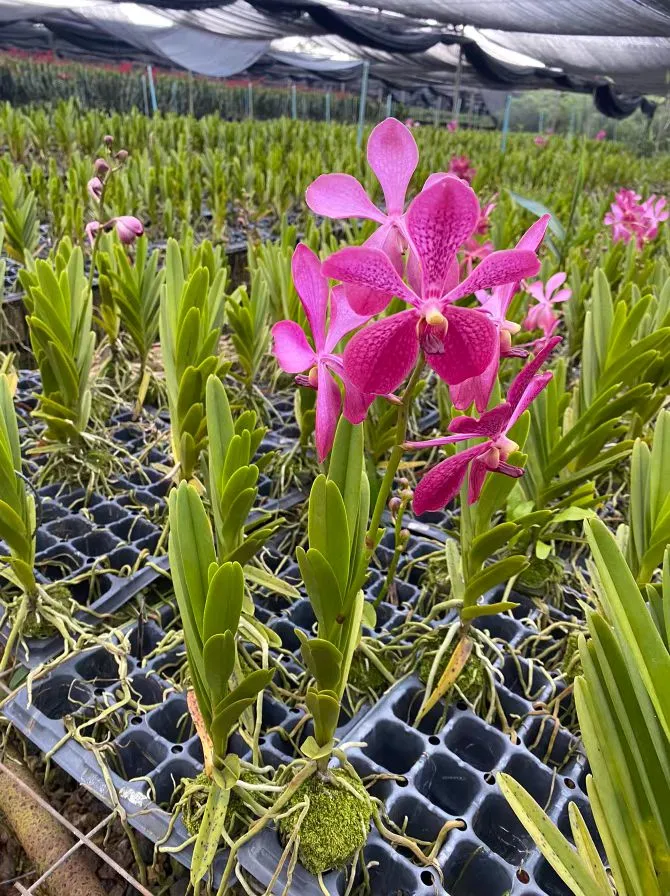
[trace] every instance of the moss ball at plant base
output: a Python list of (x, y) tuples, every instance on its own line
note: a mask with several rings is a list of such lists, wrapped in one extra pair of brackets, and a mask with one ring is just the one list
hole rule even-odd
[[(290, 808), (304, 801), (307, 795), (310, 802), (309, 809), (300, 826), (299, 860), (306, 870), (315, 875), (346, 866), (366, 842), (372, 816), (373, 804), (360, 779), (351, 775), (344, 769), (329, 770), (327, 777), (317, 773), (308, 779), (294, 794), (286, 808)], [(278, 823), (279, 834), (284, 842), (288, 841), (302, 811), (297, 809), (291, 815), (283, 818)], [(349, 789), (338, 785), (333, 779), (346, 780), (349, 786), (355, 788), (356, 796)]]
[(194, 836), (198, 834), (204, 810), (211, 786), (211, 780), (204, 771), (195, 778), (187, 781), (185, 798), (181, 808), (183, 823), (190, 836)]
[(516, 590), (533, 596), (545, 594), (547, 590), (557, 585), (562, 581), (564, 574), (564, 569), (560, 560), (552, 555), (544, 559), (535, 557), (531, 560), (530, 565), (519, 574), (515, 582)]
[[(474, 704), (485, 688), (486, 679), (481, 659), (473, 652), (455, 682), (464, 697), (469, 703)], [(424, 648), (419, 666), (418, 675), (423, 684), (427, 684), (435, 657), (446, 635), (438, 630), (426, 638)], [(439, 664), (432, 684), (436, 686), (445, 670), (456, 646), (458, 639), (454, 639), (448, 650), (446, 651)]]
[(578, 645), (578, 639), (581, 632), (577, 630), (571, 631), (566, 640), (566, 646), (562, 666), (562, 670), (566, 680), (572, 683), (577, 676), (581, 675), (583, 670)]
[(388, 683), (386, 679), (379, 669), (358, 649), (353, 655), (348, 682), (353, 687), (358, 690), (369, 690), (378, 691), (386, 687)]

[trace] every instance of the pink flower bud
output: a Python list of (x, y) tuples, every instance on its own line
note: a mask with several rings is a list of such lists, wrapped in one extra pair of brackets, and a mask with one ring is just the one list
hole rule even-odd
[(395, 496), (390, 499), (388, 503), (388, 508), (391, 513), (395, 515), (400, 509), (402, 503), (399, 497)]
[(127, 244), (132, 244), (137, 237), (141, 236), (144, 232), (144, 228), (142, 222), (137, 218), (133, 216), (119, 216), (113, 220), (119, 237), (122, 243)]
[(88, 193), (94, 201), (98, 202), (102, 196), (103, 184), (99, 177), (95, 176), (88, 181), (87, 186)]
[(108, 134), (103, 137), (103, 141), (105, 145), (109, 147), (113, 144), (114, 140), (113, 136)]
[(85, 228), (85, 232), (88, 239), (91, 245), (94, 245), (96, 235), (102, 226), (99, 221), (95, 220), (88, 223)]
[(115, 158), (121, 163), (125, 162), (129, 155), (127, 150), (121, 149), (115, 154)]
[(105, 159), (99, 158), (94, 162), (94, 168), (96, 175), (101, 175), (103, 176), (108, 173), (110, 169), (109, 165)]

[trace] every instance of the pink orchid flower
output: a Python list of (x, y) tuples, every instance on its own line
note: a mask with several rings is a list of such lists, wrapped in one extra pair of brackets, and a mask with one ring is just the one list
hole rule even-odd
[(418, 449), (484, 438), (483, 442), (449, 457), (435, 466), (421, 479), (414, 493), (413, 507), (417, 515), (442, 509), (453, 500), (460, 489), (469, 468), (468, 503), (473, 505), (480, 496), (487, 473), (495, 472), (517, 478), (523, 475), (523, 469), (509, 463), (509, 456), (519, 447), (508, 435), (515, 423), (552, 378), (552, 372), (538, 373), (546, 358), (560, 341), (560, 336), (546, 341), (531, 361), (527, 363), (511, 383), (506, 400), (477, 419), (467, 416), (456, 417), (450, 423), (449, 430), (452, 435), (427, 441), (405, 443), (408, 449)]
[(96, 235), (102, 226), (99, 221), (95, 220), (88, 223), (85, 228), (85, 233), (88, 239), (91, 246), (94, 244)]
[[(507, 312), (514, 296), (519, 290), (520, 283), (510, 283), (496, 287), (491, 293), (478, 289), (475, 294), (484, 312), (490, 317), (498, 333), (500, 349), (500, 357), (526, 357), (528, 353), (525, 349), (512, 347), (512, 336), (521, 329), (519, 324), (506, 318)], [(456, 408), (463, 410), (469, 407), (474, 403), (478, 412), (483, 412), (488, 406), (498, 374), (499, 358), (495, 356), (485, 371), (479, 376), (450, 387), (451, 400)], [(550, 218), (548, 214), (538, 219), (526, 232), (517, 243), (516, 248), (536, 252), (539, 248), (545, 235)]]
[(605, 214), (603, 222), (612, 227), (612, 237), (614, 242), (622, 241), (627, 244), (634, 237), (639, 247), (643, 244), (646, 227), (641, 206), (639, 204), (641, 196), (632, 190), (622, 189), (617, 193), (609, 211)]
[(537, 281), (527, 286), (526, 290), (535, 300), (537, 304), (529, 308), (523, 324), (524, 329), (530, 331), (540, 329), (546, 337), (551, 336), (559, 323), (559, 319), (553, 312), (552, 305), (568, 301), (572, 296), (572, 291), (568, 287), (561, 289), (567, 277), (566, 272), (559, 272), (550, 277), (545, 286), (541, 281)]
[(94, 175), (87, 183), (87, 190), (89, 194), (94, 201), (99, 202), (102, 194), (103, 184), (100, 178)]
[(606, 139), (607, 135), (606, 130), (602, 129), (597, 132), (595, 136), (595, 140), (600, 141), (602, 141)]
[(655, 239), (658, 234), (658, 229), (660, 224), (668, 219), (670, 213), (667, 208), (667, 200), (664, 198), (658, 198), (653, 193), (648, 199), (643, 202), (641, 206), (646, 224), (645, 235), (645, 239), (650, 240)]
[(387, 252), (398, 269), (401, 270), (401, 254), (407, 245), (403, 219), (407, 188), (418, 163), (419, 154), (416, 143), (408, 128), (395, 118), (388, 118), (376, 126), (371, 133), (367, 145), (367, 159), (381, 186), (384, 195), (386, 212), (375, 206), (358, 180), (351, 175), (340, 173), (322, 174), (306, 189), (306, 202), (310, 209), (317, 214), (336, 219), (359, 218), (376, 221), (381, 227), (367, 240), (366, 245), (381, 249)]
[(534, 137), (534, 144), (540, 147), (544, 147), (546, 146), (548, 142), (547, 138), (544, 137), (540, 135), (536, 135), (538, 136)]
[(125, 244), (132, 244), (137, 237), (141, 236), (144, 232), (144, 227), (141, 221), (137, 218), (133, 216), (121, 216), (111, 219), (115, 227), (120, 240)]
[[(277, 323), (271, 328), (274, 342), (273, 351), (281, 368), (288, 373), (302, 375), (295, 378), (298, 384), (316, 389), (316, 444), (318, 461), (322, 462), (331, 450), (342, 403), (338, 377), (345, 385), (344, 416), (354, 424), (363, 420), (374, 395), (364, 395), (347, 381), (342, 360), (334, 351), (339, 341), (347, 334), (368, 320), (352, 311), (342, 289), (336, 289), (329, 295), (328, 280), (322, 275), (320, 260), (305, 244), (299, 244), (292, 259), (292, 272), (294, 283), (309, 324), (314, 342), (314, 348), (308, 343), (303, 329), (295, 321), (285, 320)], [(327, 326), (327, 315), (330, 304), (330, 319)]]
[(451, 159), (449, 164), (448, 173), (460, 178), (470, 184), (476, 175), (476, 170), (467, 156), (458, 156)]
[(452, 120), (447, 123), (447, 130), (450, 132), (454, 132), (458, 129), (459, 125), (457, 120)]
[(498, 335), (492, 322), (481, 310), (455, 306), (455, 302), (479, 290), (516, 282), (539, 271), (539, 262), (534, 252), (515, 249), (493, 252), (460, 284), (456, 252), (474, 230), (479, 218), (479, 202), (471, 188), (456, 177), (441, 175), (414, 199), (406, 215), (406, 226), (412, 252), (407, 274), (413, 288), (405, 284), (386, 255), (377, 249), (366, 246), (346, 247), (325, 260), (322, 271), (325, 275), (360, 288), (348, 296), (354, 311), (369, 318), (382, 311), (394, 296), (404, 299), (410, 308), (367, 325), (354, 336), (345, 349), (344, 360), (347, 376), (360, 391), (381, 394), (393, 392), (404, 380), (416, 363), (420, 350), (424, 352), (427, 362), (450, 386), (481, 374), (498, 354)]

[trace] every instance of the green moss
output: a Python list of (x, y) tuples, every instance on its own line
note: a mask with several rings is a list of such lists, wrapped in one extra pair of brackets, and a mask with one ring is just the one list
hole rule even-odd
[[(345, 866), (363, 846), (367, 839), (373, 809), (372, 802), (360, 779), (352, 776), (344, 769), (330, 770), (327, 778), (318, 774), (314, 775), (303, 784), (289, 802), (287, 809), (301, 802), (308, 796), (310, 803), (309, 809), (300, 826), (300, 841), (298, 857), (305, 869), (314, 875)], [(301, 812), (297, 810), (293, 814), (280, 820), (278, 826), (281, 838), (286, 842), (292, 833)], [(356, 791), (356, 796), (347, 788), (337, 785), (336, 779), (346, 780)]]
[(195, 836), (199, 831), (203, 813), (208, 797), (211, 786), (211, 779), (202, 771), (197, 777), (187, 782), (181, 807), (183, 823), (190, 836)]
[[(473, 652), (455, 682), (468, 703), (474, 703), (484, 690), (486, 679), (481, 659)], [(424, 640), (424, 648), (419, 666), (419, 678), (426, 685), (436, 655), (446, 635), (438, 629)], [(457, 643), (457, 638), (452, 643), (440, 661), (434, 681), (434, 687), (438, 683), (448, 664)]]
[(573, 682), (576, 677), (582, 674), (583, 670), (578, 646), (579, 630), (571, 631), (566, 640), (566, 647), (562, 667), (565, 678), (568, 682)]
[(353, 687), (359, 690), (368, 690), (379, 691), (385, 688), (389, 684), (379, 669), (358, 649), (353, 656), (349, 676), (349, 684)]
[(546, 593), (547, 589), (561, 582), (564, 575), (564, 569), (559, 559), (550, 555), (546, 559), (533, 558), (527, 568), (520, 573), (515, 582), (515, 588), (520, 592), (534, 595)]
[(24, 623), (22, 630), (22, 636), (28, 638), (43, 639), (52, 636), (57, 630), (51, 623), (47, 621), (40, 615), (33, 611), (28, 614)]

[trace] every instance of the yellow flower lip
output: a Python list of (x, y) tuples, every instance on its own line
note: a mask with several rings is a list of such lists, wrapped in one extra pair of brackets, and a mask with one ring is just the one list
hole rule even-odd
[(443, 327), (445, 330), (448, 325), (448, 321), (438, 308), (430, 308), (425, 315), (425, 320), (430, 326)]
[(318, 385), (318, 370), (317, 366), (313, 366), (309, 372), (308, 377), (311, 386), (317, 389)]

